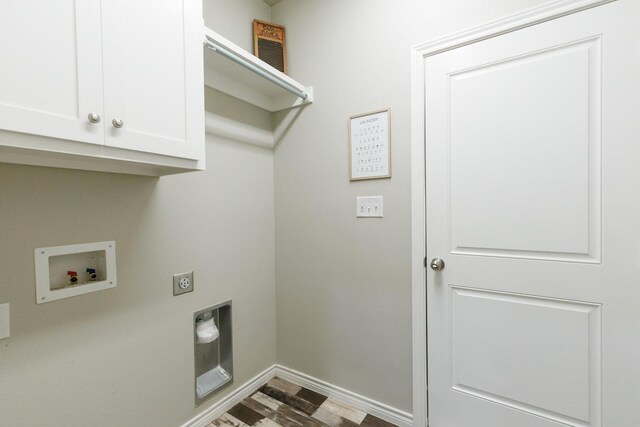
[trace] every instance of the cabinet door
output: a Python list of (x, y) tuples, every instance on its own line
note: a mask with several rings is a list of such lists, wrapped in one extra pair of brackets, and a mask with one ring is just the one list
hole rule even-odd
[[(88, 116), (91, 112), (102, 116), (102, 61), (100, 25), (100, 0), (21, 0), (17, 1), (1, 1), (0, 6), (0, 111), (0, 129), (63, 139), (99, 144), (104, 142), (103, 123), (89, 123)], [(11, 138), (3, 134), (0, 138), (0, 145), (11, 145)]]
[(102, 2), (105, 112), (105, 144), (109, 146), (190, 159), (201, 159), (204, 149), (203, 37), (202, 4), (199, 0), (111, 0)]

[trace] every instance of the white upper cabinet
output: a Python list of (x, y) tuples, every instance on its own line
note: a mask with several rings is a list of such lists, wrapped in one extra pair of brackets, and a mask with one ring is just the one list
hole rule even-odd
[(151, 175), (162, 175), (204, 168), (203, 26), (200, 0), (55, 0), (22, 0), (18, 2), (5, 1), (0, 6), (0, 58), (0, 162), (5, 162)]

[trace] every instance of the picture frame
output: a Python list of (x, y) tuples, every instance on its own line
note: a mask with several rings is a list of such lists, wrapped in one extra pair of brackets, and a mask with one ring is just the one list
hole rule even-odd
[(391, 113), (390, 108), (387, 108), (366, 113), (349, 116), (349, 159), (350, 181), (391, 178)]

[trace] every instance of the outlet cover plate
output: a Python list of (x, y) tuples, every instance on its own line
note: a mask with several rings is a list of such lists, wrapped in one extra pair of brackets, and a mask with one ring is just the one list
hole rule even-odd
[(10, 306), (7, 302), (6, 304), (0, 304), (0, 339), (9, 338), (10, 336)]
[(383, 196), (357, 196), (357, 208), (356, 217), (361, 218), (383, 218)]
[(194, 286), (193, 272), (185, 272), (187, 273), (173, 274), (173, 296), (181, 295), (186, 293), (193, 292)]

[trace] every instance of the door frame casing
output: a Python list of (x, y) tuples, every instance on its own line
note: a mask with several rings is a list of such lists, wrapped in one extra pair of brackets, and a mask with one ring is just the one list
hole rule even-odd
[(412, 272), (412, 318), (413, 394), (413, 426), (423, 427), (428, 424), (427, 412), (428, 408), (427, 375), (427, 299), (426, 250), (426, 172), (425, 161), (426, 157), (425, 104), (426, 91), (425, 82), (425, 59), (432, 56), (474, 43), (608, 3), (618, 0), (553, 0), (531, 9), (476, 27), (422, 44), (412, 47), (411, 96), (411, 188)]

